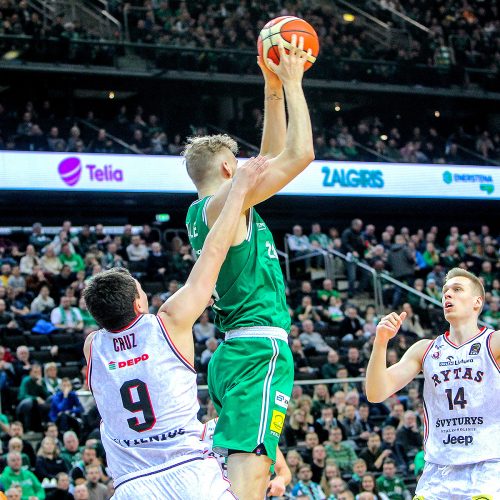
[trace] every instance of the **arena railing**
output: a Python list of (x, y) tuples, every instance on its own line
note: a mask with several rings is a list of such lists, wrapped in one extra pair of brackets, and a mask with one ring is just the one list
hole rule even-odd
[[(352, 256), (352, 254), (345, 254), (337, 250), (329, 248), (328, 250), (313, 251), (309, 254), (294, 259), (290, 259), (290, 263), (305, 259), (309, 259), (317, 255), (323, 255), (325, 262), (325, 271), (326, 277), (332, 279), (335, 283), (339, 277), (336, 272), (338, 268), (333, 261), (335, 258), (340, 259), (346, 264), (355, 266), (362, 271), (370, 274), (373, 290), (373, 297), (376, 310), (379, 315), (387, 313), (384, 298), (384, 282), (388, 283), (393, 287), (397, 287), (407, 293), (415, 295), (440, 312), (442, 308), (442, 303), (426, 294), (419, 291), (403, 282), (398, 280), (393, 277), (386, 271), (378, 271), (359, 259)], [(289, 255), (288, 239), (289, 233), (285, 237), (285, 251)], [(477, 320), (479, 325), (491, 328), (491, 325), (481, 320)], [(345, 274), (340, 277), (345, 278)]]
[[(19, 62), (30, 63), (38, 69), (44, 68), (48, 71), (64, 72), (71, 70), (63, 64), (82, 66), (82, 71), (90, 65), (100, 68), (113, 68), (130, 75), (138, 74), (158, 78), (172, 77), (165, 71), (200, 72), (207, 75), (203, 78), (212, 80), (215, 75), (232, 75), (259, 76), (258, 69), (255, 64), (255, 50), (245, 50), (204, 48), (119, 41), (106, 41), (94, 39), (82, 40), (49, 37), (41, 38), (24, 35), (2, 35), (0, 37), (0, 51), (5, 55), (0, 65), (6, 67), (19, 66)], [(457, 66), (446, 70), (422, 64), (415, 64), (411, 61), (397, 61), (366, 59), (334, 58), (331, 54), (322, 53), (312, 71), (308, 73), (308, 85), (312, 86), (312, 81), (331, 87), (331, 81), (360, 81), (365, 83), (409, 86), (420, 85), (433, 88), (428, 91), (435, 94), (441, 88), (452, 94), (456, 92), (448, 88), (453, 85), (463, 86), (476, 84), (494, 92), (498, 90), (498, 75), (495, 71)], [(460, 95), (468, 92), (471, 97), (482, 97), (473, 89), (462, 88)], [(24, 64), (23, 69), (30, 69)]]

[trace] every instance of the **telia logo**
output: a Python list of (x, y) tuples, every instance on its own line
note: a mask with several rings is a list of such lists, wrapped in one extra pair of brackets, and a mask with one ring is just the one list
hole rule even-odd
[[(107, 164), (100, 167), (94, 164), (86, 164), (85, 168), (88, 172), (90, 182), (122, 182), (124, 177), (122, 169), (113, 169), (112, 165)], [(69, 157), (60, 162), (58, 169), (59, 174), (62, 180), (69, 186), (75, 186), (79, 181), (83, 170), (80, 158), (76, 157)]]
[(64, 160), (59, 164), (58, 171), (62, 179), (67, 185), (72, 186), (76, 185), (80, 179), (82, 167), (81, 164), (80, 159), (75, 157), (71, 157)]

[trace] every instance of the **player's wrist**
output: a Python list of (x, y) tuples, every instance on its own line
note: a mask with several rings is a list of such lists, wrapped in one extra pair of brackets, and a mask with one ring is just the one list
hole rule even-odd
[(387, 348), (389, 340), (389, 339), (383, 337), (378, 335), (376, 335), (374, 341), (374, 346), (375, 346), (383, 348)]

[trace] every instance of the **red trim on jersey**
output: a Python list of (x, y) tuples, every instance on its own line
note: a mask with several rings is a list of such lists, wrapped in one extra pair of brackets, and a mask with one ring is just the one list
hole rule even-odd
[(423, 371), (423, 367), (425, 359), (428, 353), (433, 345), (435, 341), (435, 339), (430, 342), (423, 355), (421, 361), (421, 367)]
[(500, 365), (495, 356), (492, 350), (491, 345), (491, 338), (494, 332), (496, 331), (492, 331), (488, 336), (487, 338), (486, 345), (488, 353), (493, 363), (497, 369), (499, 372), (500, 370)]
[(425, 451), (425, 448), (429, 433), (429, 426), (428, 422), (427, 409), (425, 403), (425, 401), (423, 401), (424, 417), (424, 438), (423, 447)]
[(143, 314), (140, 314), (136, 316), (129, 324), (122, 328), (117, 330), (107, 330), (111, 333), (119, 333), (131, 328), (142, 318)]
[(449, 337), (450, 334), (447, 330), (443, 336), (445, 341), (455, 348), (459, 348), (465, 345), (474, 340), (485, 332), (487, 328), (483, 327), (475, 336), (470, 339), (459, 345), (457, 345), (450, 340)]
[(162, 328), (172, 349), (173, 349), (175, 353), (190, 369), (196, 373), (196, 370), (192, 363), (187, 360), (177, 348), (172, 340), (164, 323), (162, 319), (159, 315), (155, 316), (158, 318), (160, 325)]
[(94, 335), (90, 341), (90, 346), (89, 357), (87, 365), (86, 380), (87, 385), (92, 393), (93, 393), (91, 386), (91, 379), (90, 374), (91, 376), (92, 362), (92, 348), (94, 337)]

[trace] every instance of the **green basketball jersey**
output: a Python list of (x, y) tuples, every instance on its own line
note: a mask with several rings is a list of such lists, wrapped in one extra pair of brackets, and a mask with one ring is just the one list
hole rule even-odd
[[(223, 332), (243, 327), (260, 326), (280, 327), (288, 333), (290, 328), (290, 318), (285, 298), (285, 286), (272, 234), (253, 207), (249, 212), (247, 239), (238, 245), (231, 247), (219, 274), (214, 293), (215, 302), (213, 308), (216, 314), (215, 324)], [(206, 206), (211, 197), (207, 197), (193, 203), (188, 210), (186, 221), (190, 242), (197, 255), (199, 255), (209, 231), (206, 214)]]

